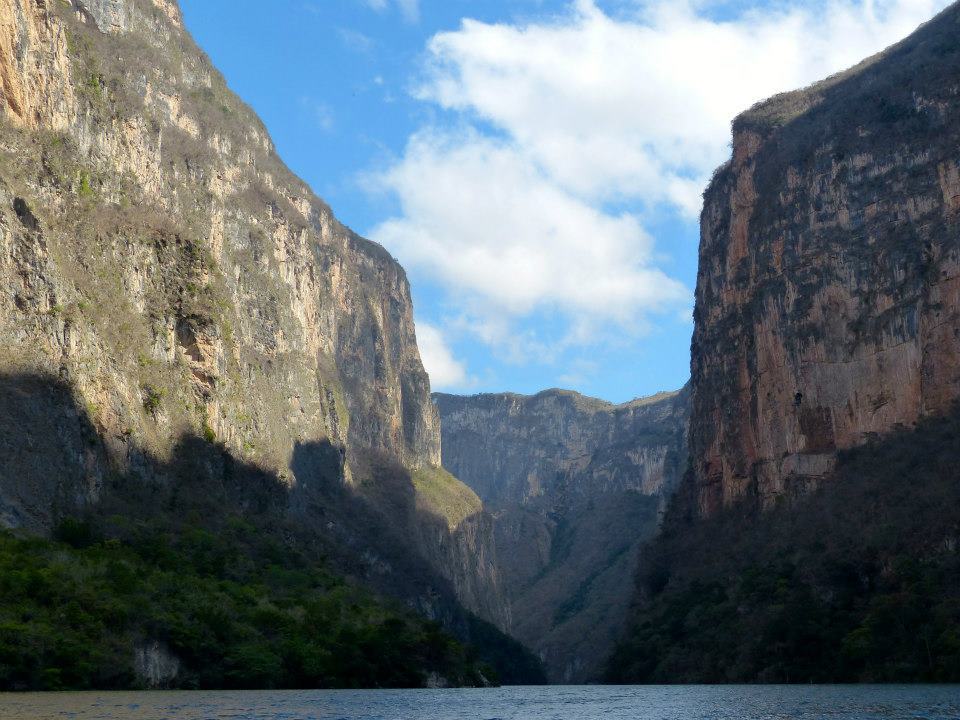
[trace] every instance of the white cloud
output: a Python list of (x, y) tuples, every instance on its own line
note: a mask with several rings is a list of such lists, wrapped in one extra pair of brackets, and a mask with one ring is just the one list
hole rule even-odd
[(419, 0), (396, 0), (402, 14), (408, 22), (414, 23), (418, 22), (420, 17)]
[(430, 377), (432, 390), (443, 389), (462, 388), (468, 384), (468, 378), (466, 368), (460, 361), (456, 360), (446, 342), (440, 329), (429, 323), (418, 321), (416, 327), (418, 344), (423, 364)]
[[(419, 0), (394, 0), (395, 4), (406, 21), (411, 23), (415, 23), (419, 21), (420, 15)], [(390, 5), (390, 0), (362, 0), (368, 7), (379, 12), (385, 11)]]
[(521, 316), (545, 305), (626, 321), (637, 307), (652, 308), (663, 302), (685, 300), (688, 291), (652, 265), (652, 243), (633, 214), (607, 215), (559, 187), (511, 146), (469, 131), (448, 133), (424, 131), (411, 138), (404, 160), (381, 177), (381, 181), (400, 198), (404, 216), (387, 221), (374, 230), (373, 236), (411, 266), (421, 268), (444, 281), (452, 289), (480, 298), (504, 312)]
[(300, 105), (309, 116), (314, 124), (321, 130), (325, 132), (329, 132), (333, 130), (335, 122), (335, 115), (333, 109), (328, 105), (314, 98), (304, 96), (300, 98)]
[(507, 352), (522, 358), (542, 349), (591, 344), (613, 332), (642, 333), (656, 312), (673, 321), (689, 315), (690, 291), (665, 272), (670, 266), (645, 228), (653, 211), (674, 213), (692, 222), (700, 210), (702, 191), (713, 169), (729, 157), (730, 122), (737, 113), (771, 94), (801, 86), (845, 68), (898, 40), (949, 3), (945, 0), (835, 0), (777, 3), (774, 9), (753, 9), (725, 22), (711, 18), (709, 0), (657, 0), (635, 3), (632, 15), (605, 14), (592, 0), (575, 0), (561, 15), (523, 24), (491, 24), (465, 19), (458, 31), (436, 34), (428, 44), (428, 67), (414, 94), (449, 113), (411, 136), (403, 156), (378, 176), (377, 184), (395, 194), (401, 210), (371, 233), (413, 270), (448, 287), (450, 303), (474, 336), (493, 344), (510, 342), (512, 322), (541, 311), (562, 313), (566, 327), (548, 338), (538, 336)]
[(600, 369), (599, 363), (586, 359), (578, 358), (571, 362), (570, 366), (566, 372), (559, 376), (558, 380), (567, 386), (582, 385), (597, 374)]
[(373, 39), (361, 32), (347, 28), (338, 28), (338, 34), (341, 41), (345, 48), (360, 54), (369, 54), (375, 49), (375, 43)]
[(947, 0), (839, 0), (822, 3), (798, 3), (768, 14), (756, 10), (730, 22), (713, 21), (703, 15), (703, 4), (674, 0), (646, 3), (636, 19), (613, 19), (589, 0), (578, 0), (564, 17), (550, 22), (517, 26), (464, 20), (460, 30), (437, 35), (430, 41), (431, 73), (418, 90), (419, 97), (494, 123), (503, 130), (561, 186), (593, 200), (628, 197), (646, 204), (669, 203), (689, 214), (699, 211), (699, 194), (713, 169), (726, 159), (730, 119), (759, 99), (806, 84), (847, 67), (904, 36), (946, 4)]

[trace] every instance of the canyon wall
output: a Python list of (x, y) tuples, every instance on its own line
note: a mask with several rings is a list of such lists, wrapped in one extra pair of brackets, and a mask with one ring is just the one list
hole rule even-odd
[(533, 395), (487, 394), (468, 397), (434, 394), (441, 416), (443, 465), (469, 485), (494, 515), (496, 556), (512, 615), (510, 630), (544, 660), (550, 679), (559, 682), (581, 682), (597, 678), (603, 662), (621, 630), (633, 588), (634, 567), (639, 546), (656, 531), (659, 515), (686, 467), (687, 392), (666, 393), (617, 406), (568, 391), (552, 390)]
[[(262, 123), (230, 90), (187, 33), (174, 0), (0, 0), (0, 368), (10, 403), (37, 423), (4, 418), (5, 434), (0, 450), (0, 520), (9, 527), (46, 532), (61, 514), (97, 503), (115, 475), (140, 475), (145, 482), (163, 482), (159, 468), (174, 459), (185, 436), (200, 437), (242, 461), (274, 474), (286, 484), (292, 510), (312, 515), (312, 522), (354, 550), (360, 576), (380, 576), (380, 587), (400, 586), (398, 567), (380, 556), (377, 544), (350, 518), (332, 517), (319, 485), (339, 484), (384, 515), (410, 513), (390, 519), (406, 542), (454, 587), (465, 605), (504, 627), (509, 615), (497, 585), (490, 522), (477, 503), (467, 515), (448, 515), (442, 498), (470, 492), (451, 475), (440, 475), (441, 488), (423, 500), (416, 474), (435, 472), (440, 464), (439, 424), (416, 344), (409, 285), (403, 270), (383, 248), (354, 234), (281, 162)], [(387, 474), (414, 500), (398, 507), (382, 502)], [(69, 403), (44, 386), (42, 377), (70, 389)], [(421, 598), (430, 598), (435, 577), (421, 583)]]
[(960, 101), (960, 8), (954, 5), (900, 44), (848, 71), (803, 90), (782, 95), (755, 106), (734, 121), (733, 159), (718, 170), (704, 198), (692, 353), (692, 402), (690, 434), (693, 473), (685, 490), (691, 515), (709, 515), (739, 499), (767, 506), (777, 498), (802, 493), (831, 473), (840, 450), (862, 444), (869, 438), (947, 411), (960, 393), (960, 131), (956, 114)]

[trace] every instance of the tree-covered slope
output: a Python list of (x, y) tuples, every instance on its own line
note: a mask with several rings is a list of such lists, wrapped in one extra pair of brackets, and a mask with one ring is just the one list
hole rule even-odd
[(63, 523), (58, 534), (62, 541), (0, 534), (0, 688), (42, 690), (145, 687), (214, 688), (421, 687), (434, 675), (456, 684), (482, 684), (496, 680), (496, 673), (440, 627), (393, 603), (387, 603), (331, 574), (325, 566), (234, 515), (217, 534), (189, 521), (175, 527), (162, 522), (130, 522), (115, 516), (105, 529), (74, 520)]
[(608, 680), (620, 682), (759, 682), (960, 681), (960, 409), (943, 418), (923, 420), (915, 429), (901, 431), (840, 454), (835, 474), (815, 493), (758, 515), (743, 504), (725, 509), (706, 521), (671, 515), (664, 533), (643, 552), (638, 579), (639, 591), (629, 634), (608, 664)]
[[(284, 479), (258, 465), (237, 459), (224, 445), (201, 436), (183, 435), (167, 458), (160, 458), (127, 437), (122, 451), (135, 460), (125, 469), (110, 464), (112, 438), (102, 436), (67, 384), (44, 376), (0, 374), (0, 472), (8, 472), (14, 455), (22, 466), (44, 466), (56, 474), (58, 455), (77, 455), (104, 467), (104, 481), (93, 489), (98, 500), (78, 509), (68, 495), (55, 499), (56, 528), (49, 538), (32, 537), (23, 529), (0, 535), (0, 689), (167, 687), (334, 687), (541, 682), (540, 663), (519, 644), (461, 607), (450, 582), (435, 573), (429, 561), (410, 549), (418, 542), (409, 533), (446, 533), (448, 520), (417, 511), (414, 482), (407, 470), (385, 458), (370, 463), (357, 485), (343, 483), (339, 475), (341, 455), (336, 447), (314, 443), (298, 445), (291, 464), (309, 472), (310, 481), (291, 488)], [(367, 495), (363, 483), (389, 492), (389, 505)]]

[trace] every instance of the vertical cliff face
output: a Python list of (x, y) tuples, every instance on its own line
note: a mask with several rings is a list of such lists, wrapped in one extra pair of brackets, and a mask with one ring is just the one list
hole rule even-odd
[(735, 120), (733, 160), (718, 171), (705, 196), (692, 353), (692, 410), (690, 436), (693, 470), (690, 503), (695, 514), (710, 514), (735, 500), (749, 498), (763, 505), (816, 484), (834, 468), (838, 450), (862, 444), (869, 437), (947, 410), (960, 394), (960, 169), (958, 108), (960, 104), (960, 7), (953, 6), (898, 45), (849, 71), (801, 91), (780, 96), (755, 107)]
[(619, 405), (615, 405), (570, 391), (550, 390), (531, 396), (511, 394), (486, 394), (468, 397), (437, 393), (433, 395), (442, 419), (442, 441), (444, 466), (475, 490), (484, 502), (493, 507), (522, 504), (542, 495), (593, 495), (597, 493), (633, 490), (652, 496), (669, 496), (682, 460), (676, 432), (686, 421), (687, 392), (665, 393)]
[(511, 631), (542, 657), (553, 681), (574, 682), (595, 679), (623, 623), (633, 586), (633, 570), (638, 548), (656, 530), (660, 510), (673, 491), (686, 465), (687, 392), (668, 393), (618, 406), (564, 391), (547, 391), (534, 396), (499, 394), (464, 397), (434, 394), (441, 415), (443, 464), (470, 486), (493, 513), (497, 560), (512, 613)]
[[(409, 285), (403, 270), (385, 250), (340, 225), (327, 206), (282, 164), (260, 120), (232, 93), (186, 31), (174, 0), (0, 0), (0, 360), (6, 404), (37, 421), (29, 424), (3, 418), (9, 432), (0, 445), (0, 517), (6, 526), (47, 530), (58, 514), (96, 502), (112, 474), (163, 482), (156, 469), (174, 459), (184, 436), (200, 436), (241, 460), (277, 475), (288, 485), (291, 508), (310, 517), (362, 559), (361, 574), (385, 575), (381, 587), (404, 584), (389, 579), (390, 562), (378, 555), (377, 544), (351, 518), (333, 518), (319, 486), (339, 483), (390, 519), (399, 537), (455, 587), (468, 607), (503, 625), (508, 621), (494, 569), (490, 521), (478, 505), (451, 525), (444, 509), (423, 508), (416, 474), (436, 472), (440, 464), (440, 426), (416, 344)], [(394, 473), (414, 500), (397, 507), (384, 500), (382, 474)], [(444, 494), (469, 492), (454, 477), (443, 475)], [(57, 381), (57, 391), (41, 388), (44, 376)]]
[[(187, 426), (206, 425), (239, 455), (285, 468), (294, 440), (328, 439), (338, 445), (382, 450), (412, 468), (439, 464), (439, 431), (415, 342), (409, 288), (403, 271), (382, 248), (354, 235), (280, 162), (260, 121), (225, 88), (223, 80), (185, 33), (175, 3), (131, 0), (65, 4), (10, 0), (2, 4), (0, 51), (4, 114), (3, 235), (7, 281), (3, 317), (13, 353), (72, 377), (84, 399), (97, 404), (103, 426), (160, 442)], [(155, 402), (154, 412), (143, 413), (146, 388), (191, 402)]]

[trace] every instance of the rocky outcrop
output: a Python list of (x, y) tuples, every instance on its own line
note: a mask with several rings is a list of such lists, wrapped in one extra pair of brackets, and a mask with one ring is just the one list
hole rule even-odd
[(960, 394), (960, 172), (958, 108), (960, 104), (960, 7), (954, 5), (906, 40), (849, 71), (802, 90), (761, 103), (734, 121), (733, 160), (718, 170), (705, 196), (692, 352), (691, 486), (685, 489), (692, 515), (707, 515), (742, 498), (763, 506), (817, 484), (833, 470), (838, 451), (864, 443), (869, 437), (947, 410)]
[(687, 392), (666, 393), (618, 406), (565, 391), (551, 390), (532, 396), (490, 394), (468, 397), (434, 394), (441, 415), (443, 465), (474, 489), (494, 516), (496, 556), (512, 615), (511, 632), (542, 656), (553, 681), (574, 682), (595, 679), (620, 630), (633, 588), (633, 569), (639, 546), (655, 532), (660, 512), (680, 478), (686, 463)]
[[(174, 0), (0, 0), (0, 367), (8, 396), (0, 399), (37, 422), (0, 419), (9, 432), (0, 443), (0, 517), (6, 526), (44, 532), (60, 513), (96, 502), (113, 475), (141, 475), (149, 483), (189, 435), (217, 444), (241, 461), (279, 476), (287, 484), (292, 509), (314, 518), (324, 504), (318, 485), (338, 482), (386, 516), (399, 511), (391, 504), (379, 504), (382, 467), (396, 467), (409, 494), (418, 493), (411, 475), (440, 466), (440, 426), (416, 343), (409, 284), (403, 270), (385, 250), (341, 225), (327, 206), (282, 164), (260, 120), (233, 94), (184, 29)], [(463, 603), (495, 621), (506, 623), (491, 552), (474, 555), (476, 547), (492, 547), (488, 519), (479, 509), (426, 535), (416, 511), (391, 520), (413, 554), (419, 549), (454, 587), (463, 588)], [(322, 528), (365, 560), (357, 575), (382, 576), (391, 565), (351, 522), (328, 516)], [(429, 598), (434, 577), (422, 582), (423, 598)], [(466, 489), (447, 475), (452, 492)], [(35, 378), (56, 378), (53, 390)], [(401, 585), (386, 578), (378, 586)]]
[(154, 640), (142, 643), (134, 649), (134, 670), (138, 680), (146, 687), (152, 689), (170, 688), (180, 673), (180, 661), (163, 643)]

